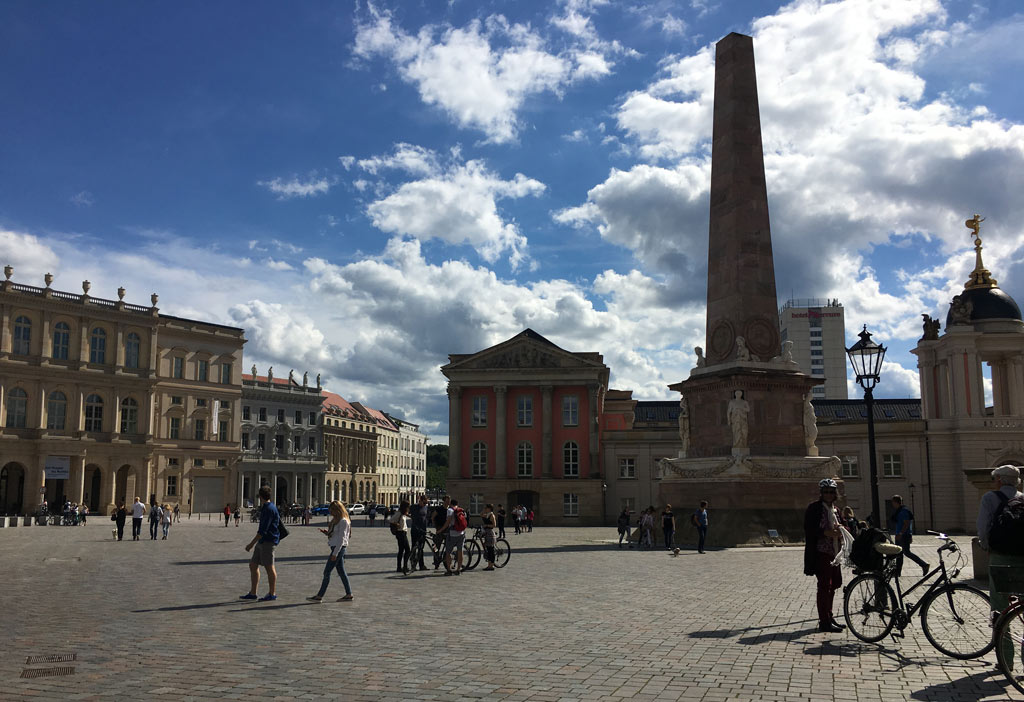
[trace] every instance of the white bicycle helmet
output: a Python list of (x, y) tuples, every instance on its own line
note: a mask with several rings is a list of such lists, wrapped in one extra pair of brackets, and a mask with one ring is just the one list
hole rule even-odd
[(819, 489), (830, 488), (838, 488), (838, 485), (835, 479), (829, 478), (825, 478), (819, 481)]

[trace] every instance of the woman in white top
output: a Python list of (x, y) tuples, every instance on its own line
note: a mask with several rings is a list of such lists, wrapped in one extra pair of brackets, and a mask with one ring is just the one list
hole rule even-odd
[(404, 499), (400, 505), (399, 510), (390, 518), (391, 529), (396, 538), (398, 544), (397, 563), (397, 571), (406, 575), (410, 572), (408, 566), (411, 550), (409, 539), (409, 520), (410, 502)]
[(168, 539), (168, 534), (171, 523), (172, 514), (169, 505), (164, 504), (161, 514), (162, 538), (164, 540)]
[(329, 507), (331, 518), (328, 529), (319, 530), (328, 537), (328, 544), (331, 548), (331, 552), (324, 569), (323, 578), (319, 592), (315, 595), (306, 599), (317, 602), (322, 601), (328, 586), (332, 570), (336, 569), (340, 577), (346, 594), (337, 601), (351, 601), (353, 597), (349, 581), (344, 566), (344, 557), (349, 541), (351, 530), (351, 520), (345, 507), (341, 502), (334, 500)]

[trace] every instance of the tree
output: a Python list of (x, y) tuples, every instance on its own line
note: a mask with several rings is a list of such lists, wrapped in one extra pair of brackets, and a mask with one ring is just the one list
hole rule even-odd
[(428, 490), (442, 490), (445, 488), (449, 459), (449, 449), (448, 445), (442, 445), (428, 445), (426, 452), (426, 486)]

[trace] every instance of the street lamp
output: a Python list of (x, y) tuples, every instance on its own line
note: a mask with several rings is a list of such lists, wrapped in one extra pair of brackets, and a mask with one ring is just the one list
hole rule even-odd
[(877, 465), (874, 429), (873, 404), (873, 389), (880, 379), (880, 370), (885, 356), (886, 348), (874, 342), (865, 326), (859, 334), (859, 341), (846, 350), (852, 367), (856, 375), (856, 380), (864, 390), (864, 396), (868, 422), (868, 436), (872, 514), (874, 527), (880, 526), (880, 514)]

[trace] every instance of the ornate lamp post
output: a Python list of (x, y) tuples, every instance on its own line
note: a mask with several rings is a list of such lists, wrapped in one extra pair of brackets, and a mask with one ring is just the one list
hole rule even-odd
[(864, 390), (864, 396), (868, 422), (868, 435), (872, 514), (872, 522), (875, 527), (881, 526), (878, 487), (878, 479), (873, 410), (873, 389), (880, 380), (880, 372), (886, 351), (885, 347), (875, 343), (864, 325), (859, 341), (846, 350), (852, 367), (856, 375), (856, 380)]

